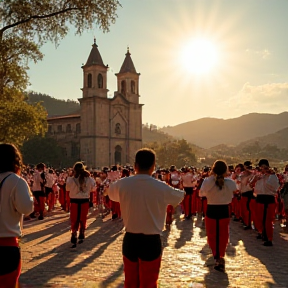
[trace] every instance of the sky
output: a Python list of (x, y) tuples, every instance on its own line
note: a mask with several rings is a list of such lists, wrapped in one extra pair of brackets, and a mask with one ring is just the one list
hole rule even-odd
[(46, 94), (58, 99), (67, 99), (76, 100), (82, 97), (81, 90), (83, 82), (81, 65), (87, 61), (95, 37), (103, 62), (110, 67), (108, 74), (108, 94), (111, 98), (117, 88), (116, 76), (124, 60), (128, 45), (137, 72), (141, 73), (139, 87), (140, 101), (143, 105), (143, 122), (160, 126), (171, 126), (205, 117), (212, 117), (226, 119), (238, 117), (252, 112), (277, 114), (288, 110), (288, 15), (288, 0), (137, 0), (120, 0), (122, 7), (117, 10), (118, 17), (115, 24), (110, 27), (110, 32), (104, 34), (97, 26), (79, 36), (71, 30), (58, 47), (50, 43), (43, 45), (41, 51), (45, 54), (44, 59), (36, 64), (30, 62), (30, 90)]

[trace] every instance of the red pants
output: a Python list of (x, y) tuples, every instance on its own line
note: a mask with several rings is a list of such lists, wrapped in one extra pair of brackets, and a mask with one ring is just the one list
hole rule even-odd
[[(273, 223), (275, 219), (275, 212), (276, 204), (274, 203), (267, 204), (257, 203), (256, 201), (256, 210), (257, 216), (255, 220), (256, 220), (256, 225), (258, 232), (264, 234), (263, 236), (267, 236), (268, 240), (271, 241), (273, 240)], [(265, 206), (267, 207), (265, 210)]]
[(18, 243), (18, 239), (15, 237), (0, 238), (0, 255), (1, 253), (0, 262), (0, 288), (15, 288), (18, 282), (19, 277), (21, 272), (21, 260), (19, 248)]
[(71, 228), (72, 234), (77, 234), (79, 227), (80, 225), (80, 233), (83, 235), (86, 228), (87, 217), (89, 208), (89, 201), (87, 198), (87, 202), (83, 203), (82, 203), (79, 201), (78, 203), (74, 203), (75, 199), (70, 199), (72, 200), (70, 206), (70, 214)]
[(255, 226), (257, 226), (256, 221), (257, 221), (256, 218), (256, 199), (254, 198), (252, 198), (250, 202), (251, 219), (252, 223), (253, 222), (255, 230), (256, 229), (258, 228)]
[(167, 207), (166, 212), (166, 223), (167, 225), (171, 225), (172, 223), (172, 216), (174, 211), (174, 207), (173, 206), (169, 204)]
[(111, 200), (111, 206), (112, 214), (117, 214), (120, 219), (121, 217), (121, 213), (120, 204), (121, 203), (117, 202)]
[(123, 255), (124, 269), (125, 278), (124, 287), (127, 288), (156, 288), (158, 287), (157, 283), (161, 264), (161, 256), (155, 260), (151, 261), (144, 261), (139, 259), (138, 262), (133, 262), (124, 256)]
[(212, 251), (213, 255), (215, 259), (223, 258), (225, 256), (226, 248), (228, 243), (229, 237), (229, 226), (230, 218), (218, 219), (214, 219), (206, 217), (205, 218), (206, 233), (207, 235), (207, 241)]
[(232, 201), (232, 210), (236, 218), (239, 219), (241, 216), (241, 203), (237, 196), (233, 198)]

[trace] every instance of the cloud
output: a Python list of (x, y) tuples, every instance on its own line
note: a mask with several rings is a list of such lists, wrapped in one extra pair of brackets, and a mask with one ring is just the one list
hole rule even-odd
[(240, 110), (246, 109), (250, 111), (264, 111), (271, 110), (271, 112), (281, 112), (287, 110), (288, 104), (288, 82), (280, 83), (272, 83), (254, 86), (248, 82), (243, 85), (241, 90), (235, 95), (225, 102), (226, 106), (233, 109)]
[(271, 52), (267, 49), (260, 50), (246, 49), (245, 53), (246, 52), (248, 54), (254, 56), (252, 55), (256, 55), (265, 60), (266, 59), (271, 55)]

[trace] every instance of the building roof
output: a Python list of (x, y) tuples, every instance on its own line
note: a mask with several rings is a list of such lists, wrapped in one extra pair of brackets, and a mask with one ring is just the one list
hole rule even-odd
[(134, 65), (130, 55), (131, 55), (129, 51), (129, 46), (127, 49), (127, 53), (125, 54), (126, 56), (122, 65), (119, 73), (127, 73), (125, 72), (137, 73)]
[(79, 118), (82, 116), (78, 114), (72, 114), (70, 115), (63, 115), (48, 117), (47, 119), (48, 121), (53, 120), (58, 120), (72, 118)]
[(94, 37), (94, 42), (92, 46), (92, 48), (86, 63), (84, 66), (85, 67), (94, 65), (98, 65), (106, 67), (103, 62), (102, 58), (98, 49), (98, 45), (96, 44), (96, 40)]

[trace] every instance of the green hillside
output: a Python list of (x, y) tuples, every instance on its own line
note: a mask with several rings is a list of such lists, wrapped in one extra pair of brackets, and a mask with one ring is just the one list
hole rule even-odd
[(28, 95), (28, 101), (29, 103), (42, 102), (42, 104), (46, 109), (49, 117), (53, 116), (66, 115), (75, 113), (79, 113), (80, 106), (79, 102), (78, 102), (71, 100), (62, 100), (56, 99), (48, 95), (40, 93), (33, 92), (29, 92)]

